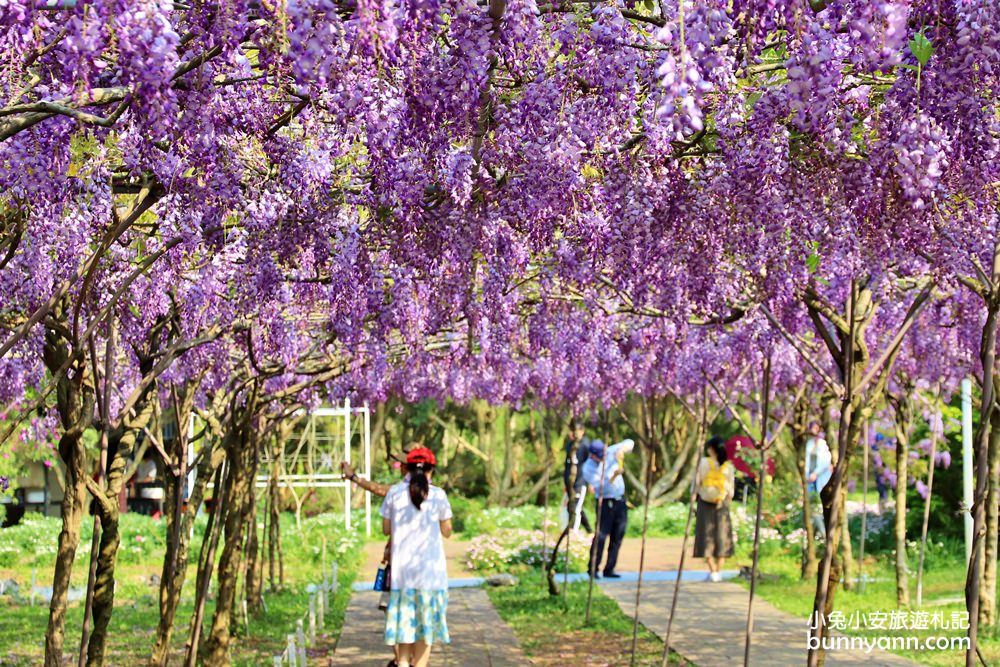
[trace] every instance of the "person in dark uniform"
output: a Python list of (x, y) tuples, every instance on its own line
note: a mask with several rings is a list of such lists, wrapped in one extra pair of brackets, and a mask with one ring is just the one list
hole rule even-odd
[[(582, 478), (582, 464), (587, 461), (590, 455), (589, 449), (591, 441), (586, 435), (583, 423), (578, 418), (570, 421), (569, 434), (564, 447), (565, 460), (563, 477), (570, 525), (574, 522), (574, 512), (578, 502), (579, 494), (585, 491), (586, 481)], [(581, 524), (587, 533), (592, 533), (591, 525), (585, 512), (581, 509)]]

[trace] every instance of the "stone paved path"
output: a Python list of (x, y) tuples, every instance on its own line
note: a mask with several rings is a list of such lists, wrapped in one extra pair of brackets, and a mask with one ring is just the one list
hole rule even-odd
[[(512, 631), (498, 616), (484, 590), (475, 587), (449, 590), (448, 624), (452, 642), (448, 645), (434, 645), (430, 662), (436, 667), (523, 667), (531, 664), (523, 655)], [(377, 609), (378, 593), (355, 591), (346, 611), (345, 624), (334, 654), (328, 664), (332, 667), (385, 667), (392, 655), (391, 649), (383, 643), (384, 614)]]
[[(681, 581), (677, 612), (671, 633), (671, 646), (681, 655), (700, 667), (728, 667), (742, 664), (749, 592), (738, 584)], [(807, 622), (780, 611), (758, 597), (754, 604), (755, 627), (751, 655), (751, 665), (769, 667), (800, 667), (806, 663), (808, 629)], [(639, 621), (662, 639), (665, 632), (674, 586), (672, 582), (644, 582)], [(844, 651), (829, 651), (826, 663), (832, 667), (918, 667), (918, 663), (884, 652)], [(605, 580), (600, 582), (601, 589), (618, 603), (628, 617), (634, 616), (636, 588), (634, 583), (610, 583)]]
[[(514, 633), (499, 617), (485, 591), (480, 588), (454, 588), (449, 589), (448, 623), (451, 645), (434, 645), (430, 663), (436, 667), (526, 667), (531, 665), (521, 651)], [(384, 613), (377, 609), (378, 594), (371, 590), (371, 581), (366, 582), (353, 592), (345, 614), (345, 623), (334, 654), (328, 665), (332, 667), (384, 667), (392, 656), (391, 648), (383, 643), (383, 635), (385, 624)], [(449, 576), (456, 580), (476, 576), (463, 565), (463, 557), (469, 543), (445, 539), (445, 546)], [(370, 542), (365, 545), (366, 564), (361, 569), (361, 580), (366, 581), (374, 574), (382, 557), (384, 543)]]

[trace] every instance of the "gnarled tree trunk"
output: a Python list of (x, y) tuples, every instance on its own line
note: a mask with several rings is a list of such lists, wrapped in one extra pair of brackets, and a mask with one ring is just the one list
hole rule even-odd
[[(262, 586), (258, 562), (260, 558), (260, 543), (258, 538), (257, 515), (257, 503), (256, 484), (257, 458), (255, 454), (252, 469), (246, 504), (247, 511), (246, 520), (248, 533), (246, 543), (246, 565), (244, 579), (245, 599), (250, 612), (255, 614), (259, 612), (263, 606), (262, 597)], [(253, 441), (257, 443), (257, 436), (253, 435)], [(255, 444), (254, 450), (258, 449)]]
[[(1000, 410), (995, 408), (991, 413), (988, 457), (989, 477), (986, 508), (986, 535), (983, 560), (981, 569), (979, 622), (983, 625), (990, 626), (997, 624), (997, 566), (998, 544), (998, 522), (1000, 522), (1000, 495), (997, 490), (1000, 485)], [(1000, 395), (1000, 380), (994, 375), (994, 396)]]
[(87, 651), (87, 667), (103, 666), (107, 637), (107, 633), (114, 606), (115, 568), (120, 539), (119, 522), (120, 516), (118, 500), (125, 482), (125, 473), (129, 458), (135, 446), (139, 434), (149, 423), (153, 415), (156, 397), (154, 391), (150, 391), (137, 407), (135, 417), (128, 417), (123, 421), (123, 431), (112, 438), (118, 442), (117, 449), (110, 466), (107, 487), (102, 497), (95, 495), (101, 522), (101, 536), (96, 568), (93, 604), (93, 630), (90, 636)]
[[(835, 594), (843, 576), (843, 565), (839, 548), (842, 537), (843, 524), (840, 520), (841, 484), (837, 476), (845, 471), (847, 462), (845, 458), (844, 463), (839, 462), (835, 468), (834, 478), (824, 487), (820, 494), (822, 503), (826, 530), (826, 540), (823, 558), (818, 572), (817, 591), (817, 602), (823, 602), (813, 611), (822, 613), (824, 618), (828, 618), (834, 607)], [(861, 424), (865, 418), (862, 407), (862, 401), (856, 396), (843, 401), (841, 410), (840, 427), (838, 433), (838, 448), (845, 449), (858, 442)], [(815, 659), (817, 665), (825, 664), (825, 651), (820, 650)], [(821, 641), (825, 633), (821, 632), (819, 636)]]
[[(150, 660), (150, 666), (165, 667), (169, 654), (169, 647), (174, 627), (175, 619), (190, 560), (190, 545), (193, 525), (197, 514), (203, 503), (208, 484), (224, 459), (224, 450), (207, 443), (203, 447), (211, 448), (202, 456), (197, 468), (196, 479), (178, 528), (173, 528), (174, 512), (167, 512), (167, 543), (162, 571), (159, 596), (160, 614), (156, 637)], [(168, 478), (167, 507), (183, 505), (183, 487), (186, 481), (182, 478)], [(204, 540), (210, 539), (206, 532)]]
[[(840, 577), (844, 590), (851, 591), (853, 584), (852, 576), (853, 564), (853, 552), (846, 509), (846, 485), (841, 485), (839, 493), (835, 499), (838, 507), (837, 516), (837, 523), (838, 545), (835, 560), (840, 573)], [(840, 452), (831, 449), (831, 464), (836, 467)], [(825, 433), (831, 433), (832, 425), (828, 417), (825, 426)], [(825, 416), (830, 415), (830, 410), (826, 410)]]
[(268, 573), (269, 587), (272, 592), (283, 587), (285, 582), (283, 555), (281, 543), (281, 500), (279, 490), (279, 481), (282, 465), (281, 460), (286, 442), (294, 429), (297, 420), (286, 419), (279, 423), (276, 428), (274, 441), (272, 442), (267, 492), (269, 501), (268, 506), (269, 516), (267, 524), (268, 562)]
[[(161, 576), (159, 595), (160, 616), (150, 660), (151, 667), (166, 667), (176, 614), (190, 561), (190, 545), (195, 519), (203, 503), (208, 484), (224, 460), (224, 449), (218, 445), (222, 435), (222, 426), (213, 413), (205, 413), (209, 417), (201, 445), (202, 452), (196, 466), (195, 481), (185, 508), (184, 497), (187, 447), (188, 443), (184, 428), (192, 414), (196, 383), (190, 383), (180, 393), (180, 398), (174, 401), (179, 436), (176, 440), (170, 468), (176, 468), (177, 474), (166, 474), (166, 546)], [(213, 410), (222, 410), (221, 397), (217, 397)]]
[(794, 407), (794, 417), (792, 435), (792, 441), (795, 452), (796, 469), (800, 480), (803, 514), (803, 528), (806, 539), (801, 561), (801, 578), (806, 579), (816, 577), (817, 566), (815, 528), (813, 524), (813, 514), (806, 470), (806, 447), (809, 437), (809, 426), (810, 422), (808, 404), (805, 400), (799, 400)]
[[(59, 535), (53, 579), (53, 588), (45, 637), (44, 667), (61, 667), (65, 634), (65, 620), (68, 603), (68, 595), (76, 551), (79, 545), (81, 524), (85, 511), (87, 468), (87, 458), (82, 436), (93, 420), (95, 401), (94, 387), (86, 379), (86, 362), (82, 352), (77, 361), (71, 363), (68, 341), (52, 329), (46, 331), (43, 355), (46, 367), (55, 374), (67, 363), (71, 364), (70, 370), (59, 376), (57, 390), (57, 405), (63, 430), (57, 449), (65, 466), (65, 489), (62, 504), (62, 529)], [(51, 315), (65, 321), (61, 310)]]
[(849, 519), (846, 508), (847, 491), (845, 486), (841, 491), (840, 498), (840, 503), (839, 518), (841, 534), (841, 546), (840, 555), (842, 564), (843, 580), (843, 584), (844, 590), (849, 591), (853, 590), (855, 580), (854, 571), (855, 563), (853, 555), (853, 547), (850, 532), (849, 523)]
[[(644, 502), (653, 506), (676, 500), (684, 495), (696, 470), (702, 445), (699, 441), (699, 418), (679, 397), (669, 396), (662, 398), (651, 398), (639, 397), (630, 401), (618, 412), (627, 423), (630, 431), (649, 444), (649, 448), (637, 448), (641, 468), (638, 475), (626, 467), (624, 474), (631, 488), (639, 489)], [(654, 454), (660, 463), (655, 479), (647, 490), (645, 473)]]
[(1000, 275), (1000, 237), (994, 245), (988, 284), (973, 281), (972, 288), (983, 298), (986, 309), (986, 320), (983, 326), (980, 347), (982, 402), (980, 420), (975, 437), (975, 458), (977, 462), (974, 501), (971, 510), (973, 526), (972, 562), (968, 568), (965, 590), (966, 606), (969, 613), (969, 627), (967, 633), (969, 644), (966, 654), (966, 667), (976, 667), (978, 655), (978, 638), (980, 610), (984, 603), (981, 591), (986, 553), (983, 543), (987, 536), (987, 504), (990, 484), (990, 471), (985, 463), (989, 461), (990, 433), (993, 414), (997, 408), (996, 358), (997, 330), (1000, 323), (1000, 290), (996, 285)]
[(221, 667), (229, 664), (230, 629), (243, 551), (246, 524), (245, 520), (252, 497), (251, 488), (254, 483), (257, 457), (256, 447), (258, 440), (253, 430), (255, 407), (255, 398), (251, 397), (239, 416), (239, 421), (234, 424), (239, 434), (227, 440), (228, 447), (227, 456), (231, 466), (227, 480), (229, 500), (224, 515), (219, 517), (224, 523), (224, 542), (218, 565), (218, 584), (215, 611), (212, 621), (210, 635), (206, 640), (204, 662), (205, 667)]

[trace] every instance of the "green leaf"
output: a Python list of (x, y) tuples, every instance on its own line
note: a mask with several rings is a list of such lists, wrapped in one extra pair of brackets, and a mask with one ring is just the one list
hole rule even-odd
[(814, 241), (806, 245), (811, 253), (807, 256), (806, 261), (807, 268), (811, 274), (817, 273), (821, 262), (821, 258), (818, 252), (818, 242)]
[(913, 38), (909, 41), (909, 46), (910, 50), (921, 66), (925, 66), (934, 52), (934, 48), (930, 40), (921, 32), (915, 34)]
[(808, 256), (806, 261), (809, 272), (814, 274), (818, 271), (820, 264), (820, 257), (815, 251)]

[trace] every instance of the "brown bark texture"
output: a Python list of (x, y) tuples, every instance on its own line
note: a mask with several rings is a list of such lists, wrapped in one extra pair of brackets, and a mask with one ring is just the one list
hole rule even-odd
[(218, 564), (216, 603), (209, 636), (206, 641), (204, 655), (204, 667), (222, 667), (229, 664), (229, 647), (231, 639), (231, 626), (246, 533), (246, 518), (252, 498), (251, 488), (254, 483), (257, 459), (256, 446), (258, 440), (253, 429), (253, 399), (251, 398), (235, 426), (238, 431), (237, 436), (227, 440), (231, 448), (227, 453), (227, 459), (230, 463), (230, 472), (227, 479), (229, 501), (224, 516), (220, 516), (224, 526), (224, 541)]
[[(80, 528), (85, 511), (87, 468), (87, 455), (82, 436), (94, 419), (95, 394), (94, 387), (86, 376), (86, 360), (81, 351), (78, 359), (72, 365), (69, 371), (61, 375), (57, 381), (56, 395), (62, 430), (57, 449), (65, 466), (65, 490), (62, 505), (62, 527), (58, 539), (48, 622), (45, 635), (44, 667), (61, 667), (65, 633), (65, 623), (71, 575), (80, 538)], [(49, 371), (55, 373), (70, 360), (70, 345), (63, 335), (50, 328), (46, 331), (43, 355), (45, 364)], [(65, 323), (65, 310), (60, 307), (51, 314)]]

